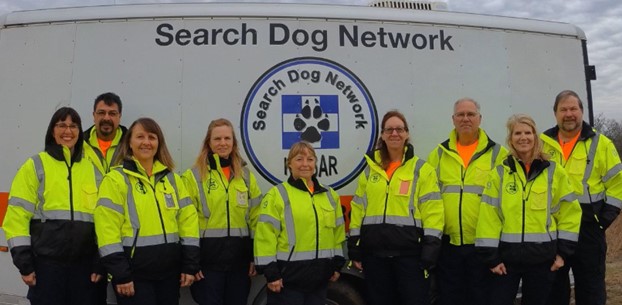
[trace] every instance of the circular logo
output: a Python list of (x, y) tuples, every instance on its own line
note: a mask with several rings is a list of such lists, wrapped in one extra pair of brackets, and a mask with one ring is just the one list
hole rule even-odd
[(215, 179), (210, 178), (208, 182), (208, 188), (211, 190), (216, 190), (218, 188), (218, 184)]
[(507, 193), (512, 194), (516, 194), (517, 190), (517, 188), (516, 183), (512, 182), (510, 182), (506, 184), (505, 189)]
[(290, 174), (286, 160), (289, 149), (292, 145), (302, 140), (309, 142), (314, 147), (317, 157), (316, 174), (321, 182), (337, 189), (352, 181), (364, 166), (364, 153), (372, 149), (377, 133), (377, 113), (372, 97), (365, 86), (356, 75), (342, 65), (326, 59), (313, 57), (304, 57), (287, 60), (276, 65), (264, 73), (255, 83), (247, 95), (241, 114), (241, 123), (243, 146), (253, 165), (263, 177), (275, 184), (285, 180)]

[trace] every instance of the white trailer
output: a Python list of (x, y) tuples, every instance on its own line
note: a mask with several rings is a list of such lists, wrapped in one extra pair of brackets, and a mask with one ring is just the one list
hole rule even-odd
[[(179, 171), (191, 166), (210, 120), (221, 117), (230, 118), (239, 129), (235, 130), (243, 145), (244, 158), (253, 165), (263, 191), (289, 176), (284, 162), (290, 143), (302, 138), (313, 142), (319, 154), (319, 180), (334, 186), (347, 202), (355, 187), (354, 179), (363, 167), (363, 154), (372, 148), (378, 135), (379, 118), (389, 109), (398, 109), (407, 115), (416, 154), (425, 157), (452, 129), (450, 118), (454, 101), (466, 95), (475, 99), (482, 105), (483, 127), (498, 142), (504, 142), (506, 120), (511, 114), (521, 112), (532, 114), (541, 130), (553, 124), (552, 100), (562, 89), (573, 89), (587, 102), (589, 119), (593, 118), (590, 81), (595, 78), (594, 68), (588, 64), (585, 35), (582, 30), (571, 24), (431, 10), (439, 4), (423, 5), (429, 10), (323, 5), (236, 3), (202, 3), (198, 4), (157, 4), (69, 8), (15, 12), (0, 18), (0, 90), (1, 110), (0, 206), (5, 206), (12, 179), (18, 168), (28, 157), (43, 149), (45, 128), (52, 113), (60, 106), (72, 106), (82, 114), (85, 129), (91, 124), (92, 101), (99, 93), (113, 91), (120, 95), (124, 103), (122, 123), (127, 125), (140, 116), (152, 117), (162, 125)], [(0, 252), (0, 294), (24, 296), (27, 290), (12, 264), (9, 252)], [(340, 289), (360, 289), (360, 277), (347, 271), (340, 282)], [(0, 246), (6, 246), (4, 234), (0, 228)], [(346, 303), (331, 291), (334, 300)]]

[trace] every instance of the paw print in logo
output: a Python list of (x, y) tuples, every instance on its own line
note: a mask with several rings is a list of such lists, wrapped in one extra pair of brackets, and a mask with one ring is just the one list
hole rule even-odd
[(301, 113), (296, 115), (294, 122), (294, 127), (298, 132), (302, 131), (300, 138), (305, 141), (312, 143), (320, 141), (322, 137), (319, 131), (328, 131), (330, 127), (330, 122), (327, 114), (324, 114), (320, 106), (319, 100), (314, 97), (312, 103), (309, 98), (305, 100), (304, 105), (301, 110)]

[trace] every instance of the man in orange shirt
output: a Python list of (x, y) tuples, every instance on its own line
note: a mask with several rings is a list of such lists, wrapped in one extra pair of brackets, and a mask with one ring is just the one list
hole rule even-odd
[(488, 287), (492, 274), (479, 258), (475, 250), (475, 230), (477, 223), (482, 192), (487, 182), (489, 172), (506, 157), (507, 150), (491, 139), (480, 127), (481, 120), (480, 105), (472, 98), (462, 98), (455, 102), (452, 120), (455, 128), (451, 131), (448, 139), (440, 144), (430, 153), (427, 162), (436, 169), (445, 211), (445, 224), (443, 232), (443, 241), (437, 269), (437, 279), (440, 295), (439, 305), (459, 304), (488, 305)]
[[(113, 161), (117, 151), (116, 149), (127, 129), (126, 127), (120, 125), (122, 113), (122, 103), (120, 97), (114, 93), (109, 92), (98, 95), (94, 102), (93, 111), (94, 125), (84, 132), (84, 144), (85, 155), (95, 166), (98, 170), (96, 176), (98, 187), (105, 174), (109, 172)], [(105, 279), (98, 283), (97, 292), (97, 304), (102, 305), (106, 305), (108, 281)]]

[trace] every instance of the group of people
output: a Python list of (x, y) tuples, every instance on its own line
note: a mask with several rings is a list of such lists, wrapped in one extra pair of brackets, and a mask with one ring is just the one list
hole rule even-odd
[(111, 282), (119, 304), (179, 304), (179, 288), (189, 286), (196, 303), (246, 305), (251, 277), (260, 272), (267, 280), (268, 304), (325, 305), (328, 283), (337, 280), (345, 263), (344, 242), (353, 266), (364, 272), (369, 304), (430, 304), (430, 280), (437, 278), (439, 304), (512, 304), (522, 278), (522, 304), (570, 304), (569, 268), (574, 270), (576, 305), (605, 304), (605, 230), (616, 219), (622, 205), (622, 166), (613, 143), (583, 121), (583, 105), (577, 93), (567, 90), (557, 96), (553, 109), (558, 125), (539, 135), (534, 120), (527, 115), (512, 115), (507, 122), (506, 148), (491, 139), (480, 127), (482, 117), (479, 103), (467, 97), (455, 102), (452, 117), (454, 128), (447, 139), (431, 152), (425, 161), (414, 154), (406, 116), (395, 110), (385, 113), (376, 149), (365, 155), (366, 164), (351, 203), (350, 231), (347, 238), (338, 194), (315, 176), (317, 157), (312, 144), (302, 141), (291, 146), (287, 159), (290, 177), (263, 194), (241, 155), (232, 123), (224, 118), (211, 121), (194, 166), (178, 176), (159, 124), (149, 118), (138, 118), (128, 129), (120, 125), (123, 104), (115, 93), (105, 93), (95, 98), (93, 110), (94, 126), (83, 132), (79, 114), (70, 107), (62, 107), (53, 114), (46, 133), (44, 151), (28, 159), (16, 174), (10, 192), (4, 227), (14, 263), (28, 287), (30, 304), (105, 304), (107, 281)]

